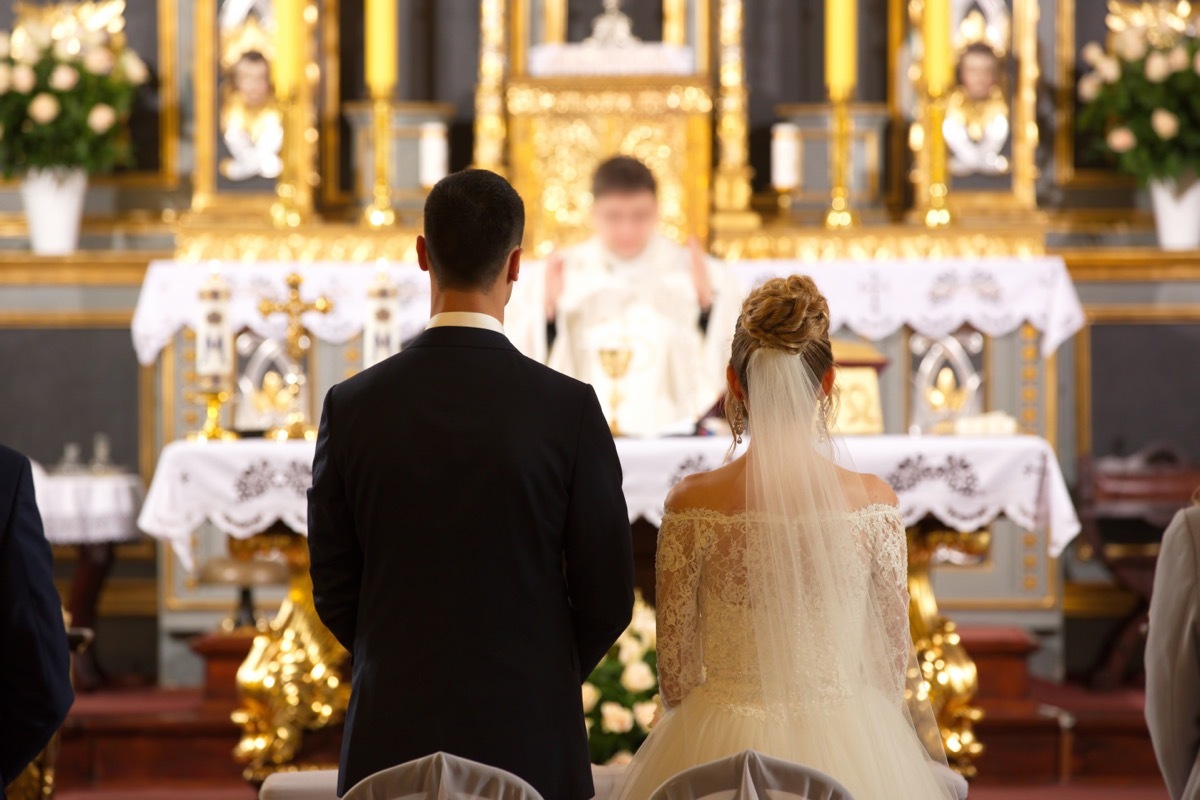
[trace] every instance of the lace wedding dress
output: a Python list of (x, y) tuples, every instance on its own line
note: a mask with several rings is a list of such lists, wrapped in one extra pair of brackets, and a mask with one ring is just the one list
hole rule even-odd
[(644, 800), (663, 782), (686, 769), (749, 749), (824, 771), (845, 785), (857, 800), (955, 798), (945, 779), (945, 755), (928, 703), (911, 679), (916, 673), (908, 621), (906, 529), (897, 509), (888, 505), (865, 505), (870, 492), (852, 490), (861, 507), (849, 506), (846, 477), (828, 456), (829, 440), (804, 410), (816, 408), (817, 383), (802, 370), (802, 360), (766, 351), (753, 355), (749, 393), (753, 437), (745, 459), (746, 511), (727, 513), (706, 508), (669, 508), (660, 528), (658, 551), (658, 670), (665, 713), (631, 763), (620, 797)]

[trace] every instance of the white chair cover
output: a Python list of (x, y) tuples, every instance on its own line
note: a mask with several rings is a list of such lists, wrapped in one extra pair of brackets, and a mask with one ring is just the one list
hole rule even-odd
[(853, 800), (849, 791), (834, 779), (814, 769), (766, 756), (753, 751), (745, 751), (734, 756), (689, 769), (670, 779), (656, 790), (649, 800), (700, 800), (707, 798), (726, 800), (838, 800)]
[(377, 772), (358, 783), (344, 795), (344, 800), (543, 800), (540, 794), (522, 779), (505, 771), (445, 753), (436, 753), (429, 756)]
[(270, 775), (262, 785), (259, 796), (260, 800), (337, 800), (337, 770), (309, 770), (295, 772), (277, 773)]

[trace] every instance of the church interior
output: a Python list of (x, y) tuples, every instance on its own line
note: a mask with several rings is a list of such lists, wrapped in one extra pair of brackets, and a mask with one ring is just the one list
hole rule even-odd
[[(1169, 798), (1145, 719), (1147, 623), (1162, 533), (1200, 487), (1200, 48), (1200, 11), (1184, 0), (34, 0), (0, 3), (0, 443), (29, 456), (73, 650), (74, 706), (52, 744), (8, 789), (8, 798), (255, 798), (273, 776), (336, 768), (350, 686), (346, 653), (316, 616), (308, 572), (306, 499), (322, 397), (331, 386), (402, 350), (428, 320), (429, 282), (415, 264), (425, 195), (445, 175), (471, 166), (505, 175), (526, 202), (524, 264), (504, 329), (523, 353), (593, 384), (617, 442), (633, 532), (639, 602), (630, 630), (583, 689), (597, 776), (617, 771), (648, 735), (656, 684), (629, 685), (628, 655), (652, 665), (655, 541), (667, 490), (682, 477), (721, 465), (732, 440), (719, 408), (733, 325), (744, 294), (771, 277), (810, 274), (830, 302), (844, 453), (897, 490), (908, 531), (910, 624), (920, 672), (952, 768), (970, 780), (971, 798)], [(604, 162), (620, 155), (617, 187), (648, 186), (657, 205), (604, 217)], [(605, 240), (607, 226), (648, 232), (626, 252)]]

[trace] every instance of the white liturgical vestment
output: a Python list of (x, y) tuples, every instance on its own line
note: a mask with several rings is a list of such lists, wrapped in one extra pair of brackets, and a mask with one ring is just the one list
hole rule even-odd
[[(551, 367), (594, 386), (609, 422), (616, 416), (621, 431), (628, 435), (657, 435), (691, 433), (697, 421), (717, 402), (723, 392), (725, 367), (741, 297), (737, 282), (722, 262), (707, 261), (714, 298), (706, 334), (700, 327), (701, 311), (692, 274), (691, 251), (661, 236), (655, 236), (642, 254), (628, 261), (611, 254), (595, 238), (564, 252), (563, 291), (557, 307), (557, 335), (548, 359)], [(629, 351), (626, 374), (614, 380), (604, 368), (601, 350)]]

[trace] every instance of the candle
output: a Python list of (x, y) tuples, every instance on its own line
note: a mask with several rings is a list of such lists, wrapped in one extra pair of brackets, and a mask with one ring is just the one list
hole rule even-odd
[(397, 79), (397, 4), (399, 0), (366, 0), (365, 11), (365, 31), (366, 83), (373, 97), (387, 97), (393, 92)]
[(215, 267), (208, 280), (199, 290), (198, 317), (195, 327), (196, 335), (196, 375), (202, 379), (201, 384), (211, 384), (228, 380), (234, 371), (234, 351), (233, 332), (229, 318), (230, 288)]
[(422, 187), (427, 189), (432, 187), (449, 173), (449, 158), (446, 125), (441, 122), (427, 122), (420, 125), (419, 156), (419, 180)]
[(401, 344), (400, 311), (397, 286), (391, 279), (387, 269), (387, 262), (381, 258), (378, 263), (379, 272), (374, 283), (368, 290), (368, 300), (366, 306), (367, 315), (364, 321), (363, 336), (363, 368), (368, 368), (399, 352)]
[(299, 86), (302, 70), (303, 26), (303, 0), (273, 0), (273, 11), (275, 19), (275, 57), (273, 67), (273, 78), (277, 98), (281, 101), (287, 101)]
[(924, 66), (928, 92), (931, 97), (940, 97), (948, 89), (952, 79), (950, 5), (949, 0), (925, 0), (923, 23)]
[(826, 81), (831, 100), (838, 101), (848, 100), (853, 93), (857, 80), (857, 0), (826, 0), (825, 39)]
[(781, 191), (790, 191), (799, 186), (801, 181), (800, 170), (800, 129), (796, 124), (783, 122), (775, 124), (772, 129), (771, 158), (771, 181), (774, 188)]

